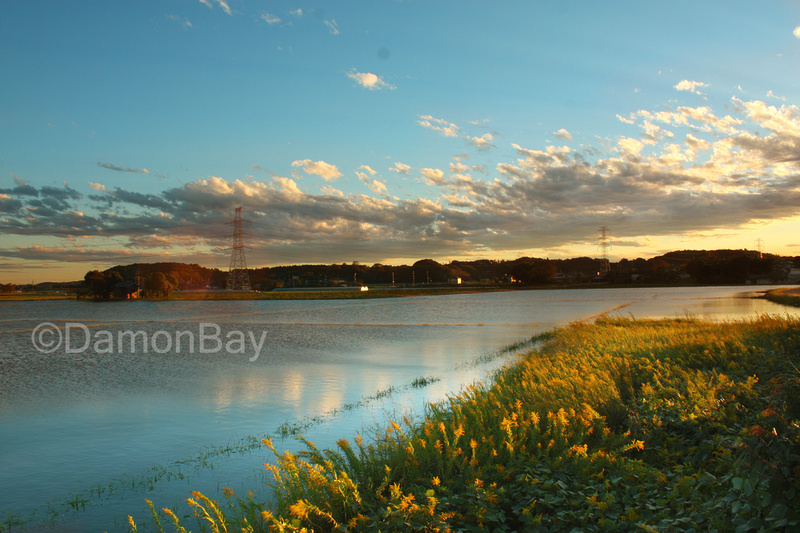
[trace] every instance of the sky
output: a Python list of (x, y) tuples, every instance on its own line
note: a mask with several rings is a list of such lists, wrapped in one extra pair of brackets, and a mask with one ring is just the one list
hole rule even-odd
[(646, 258), (681, 249), (757, 249), (781, 255), (800, 255), (800, 3), (793, 1), (502, 1), (375, 0), (327, 2), (231, 0), (0, 0), (0, 283), (79, 280), (87, 271), (138, 262), (176, 261), (229, 269), (235, 208), (242, 206), (248, 267), (315, 263), (410, 264), (419, 259), (452, 260), (599, 257), (598, 229), (608, 228), (611, 260)]

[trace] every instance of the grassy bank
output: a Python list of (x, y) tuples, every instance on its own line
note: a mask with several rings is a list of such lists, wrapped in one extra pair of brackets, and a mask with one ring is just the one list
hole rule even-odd
[(780, 289), (769, 291), (764, 294), (764, 298), (777, 303), (796, 307), (800, 307), (800, 288), (786, 288), (784, 289)]
[[(544, 346), (524, 356), (484, 386), (474, 386), (445, 403), (430, 407), (424, 420), (396, 420), (374, 435), (339, 440), (335, 450), (318, 450), (311, 442), (299, 456), (275, 450), (274, 482), (276, 500), (268, 505), (225, 491), (227, 501), (213, 502), (197, 492), (187, 501), (198, 520), (198, 529), (212, 531), (379, 531), (508, 531), (629, 530), (648, 531), (797, 529), (800, 522), (800, 321), (766, 317), (750, 322), (714, 324), (690, 320), (602, 320), (590, 325), (576, 324), (543, 337)], [(171, 511), (156, 511), (141, 530), (161, 530), (156, 518), (179, 532), (181, 526)]]
[(77, 299), (76, 294), (72, 293), (45, 291), (40, 292), (8, 293), (0, 294), (0, 302), (9, 301), (38, 301), (61, 300), (73, 300)]

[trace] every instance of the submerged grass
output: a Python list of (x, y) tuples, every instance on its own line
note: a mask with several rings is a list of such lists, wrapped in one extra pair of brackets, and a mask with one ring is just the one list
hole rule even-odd
[[(423, 420), (394, 420), (368, 438), (340, 439), (335, 449), (320, 450), (308, 440), (302, 453), (279, 452), (269, 438), (263, 443), (275, 453), (275, 464), (266, 466), (273, 476), (274, 500), (261, 503), (225, 488), (222, 505), (196, 493), (187, 501), (202, 531), (565, 531), (572, 530), (721, 531), (798, 530), (800, 521), (800, 320), (788, 318), (763, 317), (750, 321), (711, 324), (690, 319), (639, 321), (632, 319), (600, 319), (592, 324), (575, 324), (555, 332), (545, 343), (482, 385), (474, 385), (446, 401), (429, 407)], [(176, 531), (185, 531), (173, 511), (151, 509), (156, 530), (163, 531), (157, 520), (168, 520)]]

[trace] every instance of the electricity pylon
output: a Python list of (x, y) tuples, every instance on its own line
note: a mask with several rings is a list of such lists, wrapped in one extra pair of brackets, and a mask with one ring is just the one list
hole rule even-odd
[(603, 273), (609, 273), (610, 267), (608, 257), (608, 252), (610, 248), (610, 233), (607, 226), (601, 226), (597, 233), (598, 234), (597, 241), (601, 254)]
[(245, 258), (243, 238), (244, 234), (243, 227), (243, 220), (241, 214), (242, 207), (237, 207), (235, 211), (235, 219), (228, 224), (233, 224), (233, 241), (232, 252), (227, 282), (227, 290), (250, 291), (250, 282)]

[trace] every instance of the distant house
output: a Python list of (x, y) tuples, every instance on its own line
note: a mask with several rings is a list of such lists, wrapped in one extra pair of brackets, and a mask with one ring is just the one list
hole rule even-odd
[(450, 278), (448, 281), (449, 284), (454, 285), (461, 285), (462, 283), (462, 278), (460, 277), (453, 277), (455, 278)]
[(138, 299), (139, 297), (139, 288), (137, 282), (127, 282), (123, 281), (115, 284), (113, 288), (113, 299), (123, 300)]

